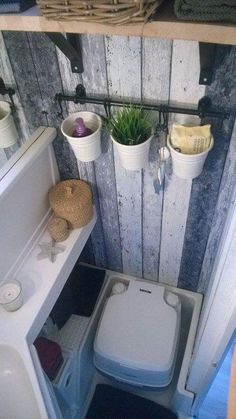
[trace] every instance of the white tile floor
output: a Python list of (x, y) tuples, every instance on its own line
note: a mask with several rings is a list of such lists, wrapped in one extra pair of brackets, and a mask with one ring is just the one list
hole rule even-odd
[(231, 347), (222, 364), (213, 383), (199, 412), (198, 419), (227, 419), (227, 404), (228, 394), (230, 375), (230, 370), (232, 357), (233, 347)]

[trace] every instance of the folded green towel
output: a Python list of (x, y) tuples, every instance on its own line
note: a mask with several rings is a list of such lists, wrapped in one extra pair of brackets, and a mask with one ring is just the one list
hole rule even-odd
[(225, 21), (236, 22), (236, 0), (175, 0), (174, 8), (176, 16), (180, 19), (186, 20), (201, 21)]

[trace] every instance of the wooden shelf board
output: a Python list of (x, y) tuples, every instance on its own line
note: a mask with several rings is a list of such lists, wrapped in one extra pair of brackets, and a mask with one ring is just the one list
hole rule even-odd
[(0, 30), (17, 31), (55, 32), (79, 33), (94, 34), (116, 35), (152, 37), (172, 39), (191, 40), (221, 44), (227, 44), (236, 45), (236, 25), (220, 23), (196, 23), (177, 20), (169, 10), (164, 10), (158, 16), (158, 20), (152, 21), (146, 24), (138, 23), (139, 24), (113, 25), (74, 21), (59, 21), (49, 20), (40, 15), (38, 7), (36, 6), (21, 14), (15, 15), (0, 15)]

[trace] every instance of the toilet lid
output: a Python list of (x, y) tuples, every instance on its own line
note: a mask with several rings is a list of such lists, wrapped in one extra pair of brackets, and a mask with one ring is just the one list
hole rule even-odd
[(178, 296), (168, 291), (162, 286), (142, 281), (130, 281), (127, 292), (109, 297), (103, 312), (97, 332), (94, 345), (94, 351), (103, 357), (131, 368), (163, 372), (169, 370), (173, 364), (179, 331), (180, 311), (180, 304)]

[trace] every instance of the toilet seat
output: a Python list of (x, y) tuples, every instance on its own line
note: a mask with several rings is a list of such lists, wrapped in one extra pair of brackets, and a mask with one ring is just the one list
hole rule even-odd
[(96, 367), (103, 372), (110, 375), (119, 380), (138, 385), (156, 387), (163, 387), (168, 385), (172, 378), (174, 369), (180, 325), (180, 302), (178, 296), (168, 291), (162, 286), (144, 281), (132, 280), (129, 284), (127, 292), (109, 297), (100, 320), (94, 344), (94, 362)]

